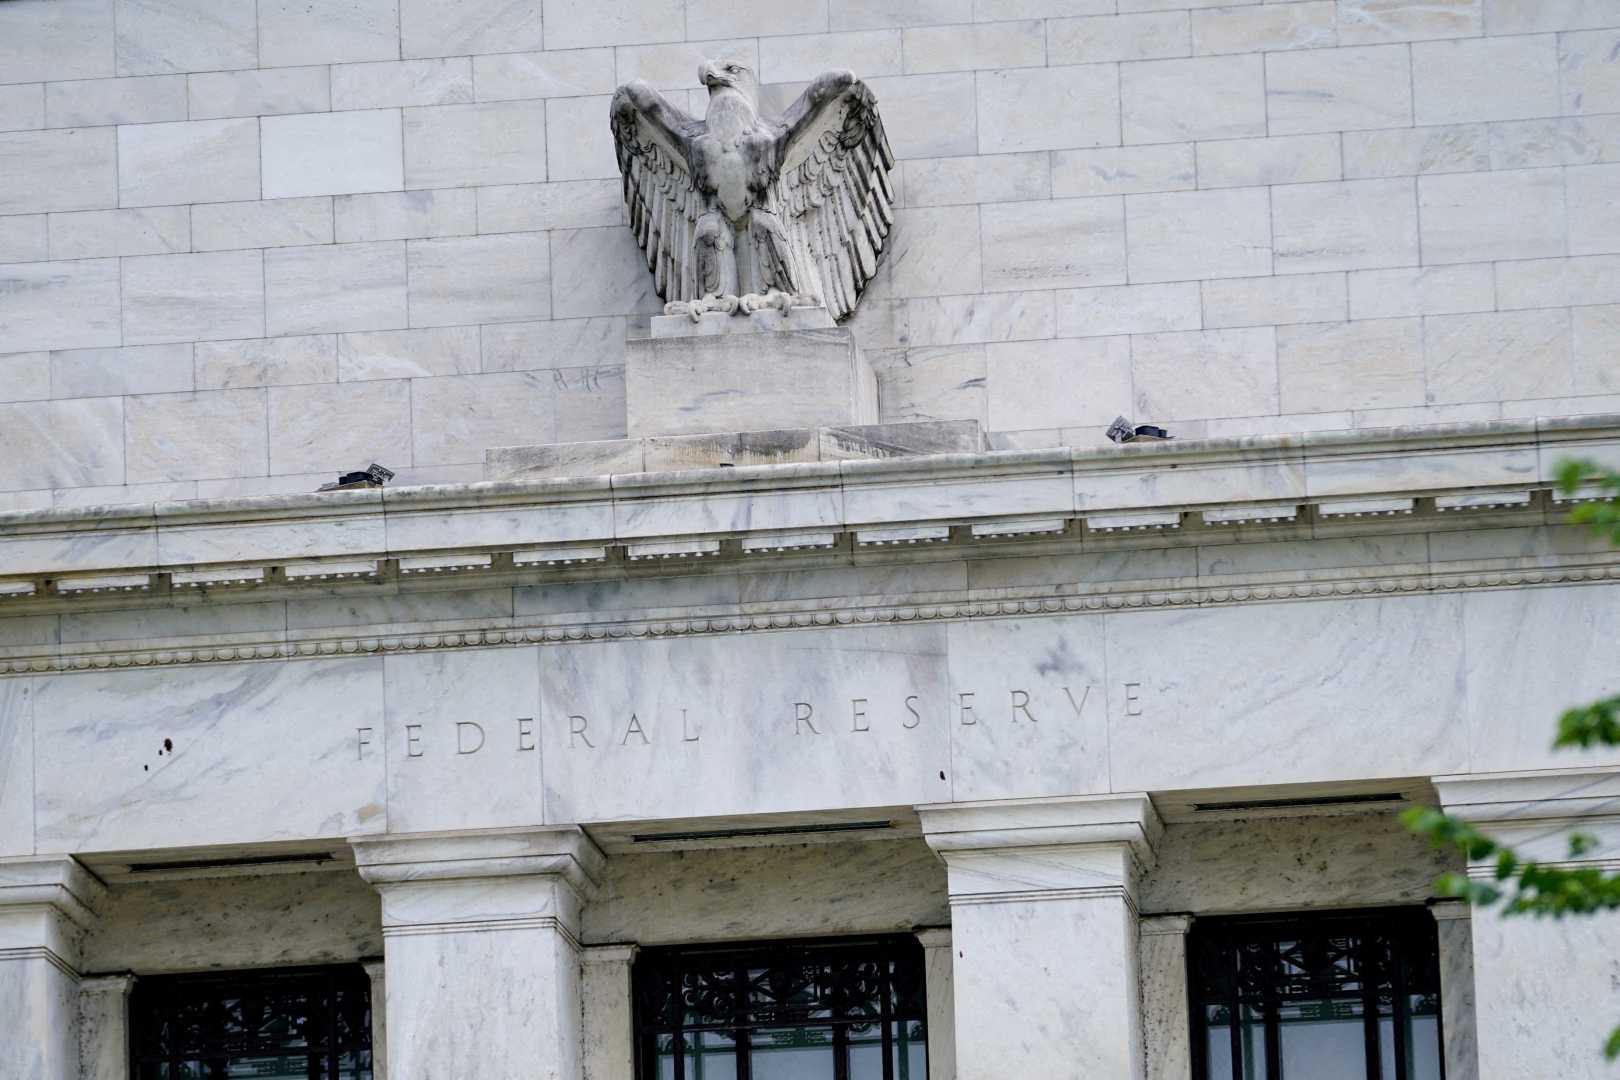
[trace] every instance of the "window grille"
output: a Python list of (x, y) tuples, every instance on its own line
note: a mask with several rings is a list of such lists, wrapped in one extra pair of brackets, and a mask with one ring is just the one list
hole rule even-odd
[(359, 965), (286, 969), (140, 978), (136, 983), (130, 1005), (134, 1080), (371, 1080), (370, 979)]
[(923, 951), (913, 936), (851, 940), (773, 943), (747, 947), (651, 948), (641, 952), (635, 966), (638, 1078), (653, 1080), (927, 1080)]
[(1188, 954), (1195, 1074), (1201, 1080), (1444, 1080), (1436, 923), (1425, 909), (1402, 909), (1364, 912), (1196, 920), (1190, 933)]

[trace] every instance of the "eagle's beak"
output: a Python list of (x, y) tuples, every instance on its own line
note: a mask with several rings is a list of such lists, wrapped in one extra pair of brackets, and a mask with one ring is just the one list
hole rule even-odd
[(717, 85), (726, 85), (727, 81), (716, 66), (712, 62), (706, 61), (700, 66), (699, 73), (700, 84), (711, 89)]

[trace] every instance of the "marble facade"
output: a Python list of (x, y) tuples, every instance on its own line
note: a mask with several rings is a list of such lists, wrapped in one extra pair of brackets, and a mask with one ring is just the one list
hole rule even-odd
[[(365, 961), (373, 981), (384, 1067), (397, 1077), (524, 1065), (558, 1078), (632, 1076), (634, 1015), (629, 983), (638, 949), (688, 944), (915, 932), (927, 957), (931, 1076), (1188, 1077), (1187, 935), (1203, 917), (1425, 905), (1438, 874), (1463, 868), (1399, 829), (1393, 809), (1434, 800), (1510, 833), (1579, 819), (1606, 838), (1615, 754), (1554, 755), (1531, 728), (1559, 705), (1614, 691), (1609, 662), (1620, 554), (1565, 523), (1546, 476), (1560, 455), (1620, 459), (1620, 427), (1602, 418), (1046, 453), (986, 452), (12, 515), (4, 520), (0, 773), (5, 988), (30, 1020), (25, 1075), (118, 1077), (130, 979), (196, 971)], [(1609, 974), (1585, 927), (1502, 921), (1439, 905), (1448, 1075), (1600, 1074), (1592, 1032)], [(1568, 955), (1556, 978), (1529, 957)]]
[[(1620, 467), (1620, 217), (1620, 19), (1605, 5), (1524, 0), (803, 0), (600, 0), (583, 19), (561, 0), (10, 0), (0, 4), (0, 1080), (131, 1080), (141, 990), (176, 975), (341, 967), (370, 990), (371, 1080), (648, 1080), (637, 964), (672, 949), (822, 939), (914, 941), (924, 971), (927, 1080), (1199, 1080), (1197, 935), (1218, 920), (1401, 909), (1433, 922), (1448, 1080), (1606, 1076), (1600, 1041), (1620, 1011), (1615, 918), (1541, 922), (1470, 910), (1434, 895), (1441, 873), (1489, 873), (1402, 830), (1400, 808), (1439, 804), (1551, 861), (1620, 867), (1620, 751), (1553, 752), (1558, 711), (1620, 690), (1620, 551), (1572, 524), (1553, 477), (1569, 457)], [(760, 73), (760, 106), (779, 112), (826, 68), (851, 66), (877, 96), (894, 154), (895, 222), (855, 313), (838, 324), (822, 308), (666, 317), (626, 216), (606, 109), (615, 87), (637, 79), (699, 113), (698, 60), (724, 55)], [(1102, 433), (1116, 414), (1171, 427), (1174, 441), (1114, 446)], [(384, 488), (315, 493), (317, 484), (375, 461), (400, 474)], [(1575, 827), (1598, 842), (1573, 858), (1558, 844)]]

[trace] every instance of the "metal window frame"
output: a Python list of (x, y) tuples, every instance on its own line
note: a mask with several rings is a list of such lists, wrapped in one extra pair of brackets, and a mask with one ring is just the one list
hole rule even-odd
[[(178, 998), (193, 996), (198, 987), (218, 986), (218, 998), (249, 997), (274, 987), (302, 986), (325, 1014), (326, 1045), (307, 1051), (306, 1059), (321, 1058), (323, 1080), (339, 1080), (342, 1056), (365, 1051), (368, 1061), (367, 1075), (374, 1075), (375, 1064), (371, 1018), (371, 980), (360, 964), (339, 964), (204, 972), (140, 977), (135, 983), (129, 1005), (128, 1060), (131, 1080), (139, 1080), (147, 1069), (155, 1065), (164, 1080), (178, 1077), (181, 1064), (199, 1059), (181, 1054), (144, 1054), (141, 1049), (144, 1024), (160, 1021), (163, 1007), (172, 1005)], [(353, 1040), (339, 1043), (329, 1036), (338, 1030), (338, 1000), (340, 991), (361, 995), (366, 1005), (365, 1021), (357, 1026)], [(225, 1076), (218, 1063), (212, 1063), (209, 1071)]]
[[(675, 1024), (661, 1023), (644, 1015), (648, 981), (675, 972), (670, 992), (680, 998), (681, 973), (688, 970), (688, 961), (711, 960), (690, 966), (722, 971), (719, 959), (730, 961), (731, 975), (742, 983), (747, 967), (766, 967), (796, 961), (854, 958), (880, 961), (879, 1017), (816, 1019), (802, 1026), (831, 1028), (833, 1044), (833, 1080), (849, 1080), (849, 1027), (876, 1022), (881, 1034), (883, 1080), (894, 1080), (894, 1023), (923, 1023), (926, 1037), (927, 1010), (924, 950), (915, 936), (902, 934), (853, 937), (807, 938), (684, 946), (645, 947), (638, 954), (632, 970), (635, 1071), (638, 1080), (658, 1080), (658, 1039), (671, 1036), (675, 1047), (674, 1080), (687, 1080), (687, 1060), (693, 1050), (687, 1035), (699, 1031), (720, 1031), (734, 1041), (737, 1080), (751, 1080), (752, 1030), (780, 1028), (782, 1023), (759, 1023), (746, 1018), (746, 993), (739, 988), (737, 1010), (730, 1025), (687, 1025), (684, 1008), (678, 1006)], [(909, 980), (920, 990), (914, 1009), (895, 1009), (893, 969), (903, 964), (909, 969)], [(927, 1037), (921, 1041), (927, 1075)]]
[[(1282, 1075), (1278, 1006), (1289, 1000), (1323, 1000), (1322, 995), (1286, 995), (1275, 985), (1269, 986), (1259, 1003), (1242, 995), (1236, 975), (1236, 943), (1245, 940), (1283, 940), (1337, 931), (1355, 938), (1362, 973), (1372, 971), (1372, 945), (1381, 938), (1390, 940), (1393, 963), (1389, 988), (1395, 1076), (1383, 1076), (1378, 982), (1362, 977), (1359, 990), (1338, 996), (1361, 1003), (1366, 1075), (1370, 1080), (1409, 1080), (1406, 1059), (1410, 993), (1432, 993), (1438, 1002), (1442, 993), (1438, 965), (1438, 927), (1427, 907), (1399, 907), (1224, 916), (1195, 919), (1189, 931), (1186, 953), (1192, 1069), (1195, 1080), (1243, 1080), (1242, 1007), (1260, 1005), (1267, 1080), (1300, 1080)], [(1225, 1006), (1230, 1014), (1232, 1077), (1211, 1075), (1208, 1051), (1208, 1006)], [(1203, 993), (1198, 961), (1209, 944), (1231, 950), (1231, 992), (1220, 1001)], [(1445, 1036), (1441, 1009), (1435, 1012), (1439, 1077), (1445, 1080)], [(1430, 962), (1428, 970), (1414, 971), (1414, 964)]]

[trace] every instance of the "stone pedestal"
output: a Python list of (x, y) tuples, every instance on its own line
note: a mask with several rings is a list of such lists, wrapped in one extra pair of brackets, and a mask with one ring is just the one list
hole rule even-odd
[(599, 874), (603, 856), (578, 828), (559, 828), (509, 832), (352, 841), (360, 873), (380, 891), (387, 975), (386, 1010), (387, 1066), (395, 1078), (522, 1077), (538, 1080), (582, 1080), (579, 927), (580, 905)]
[(79, 1080), (81, 1068), (79, 1009), (79, 946), (104, 890), (98, 881), (70, 857), (56, 856), (0, 859), (0, 1077), (25, 1077), (31, 1080)]
[(1140, 1080), (1145, 1075), (1139, 989), (1139, 951), (1134, 887), (1161, 827), (1146, 795), (1107, 796), (949, 805), (919, 808), (926, 839), (946, 863), (951, 910), (956, 1020), (956, 1077), (960, 1080), (998, 1080), (1022, 1075), (1050, 1080)]
[[(1528, 1077), (1557, 1077), (1563, 1080), (1604, 1080), (1615, 1074), (1602, 1055), (1602, 1045), (1620, 1014), (1620, 911), (1554, 920), (1522, 916), (1506, 917), (1493, 909), (1472, 912), (1472, 960), (1479, 1080), (1523, 1080)], [(1586, 863), (1611, 870), (1620, 862), (1620, 771), (1609, 769), (1436, 779), (1435, 784), (1444, 808), (1537, 861), (1569, 866)], [(1567, 838), (1572, 830), (1592, 835), (1599, 843), (1576, 863), (1568, 859)], [(1466, 1029), (1453, 1036), (1449, 999), (1445, 1016), (1448, 1043), (1467, 1035)], [(1490, 880), (1490, 864), (1470, 866), (1469, 873)], [(1448, 1077), (1454, 1048), (1448, 1045)]]
[[(706, 323), (668, 315), (654, 320), (652, 336), (628, 340), (625, 373), (627, 434), (632, 437), (876, 424), (878, 417), (875, 375), (847, 329), (833, 326), (829, 318), (821, 328), (774, 330), (761, 329), (752, 322), (766, 313), (748, 317), (707, 315), (704, 320), (720, 320), (721, 329), (705, 331)], [(684, 324), (694, 330), (682, 336), (669, 336)]]

